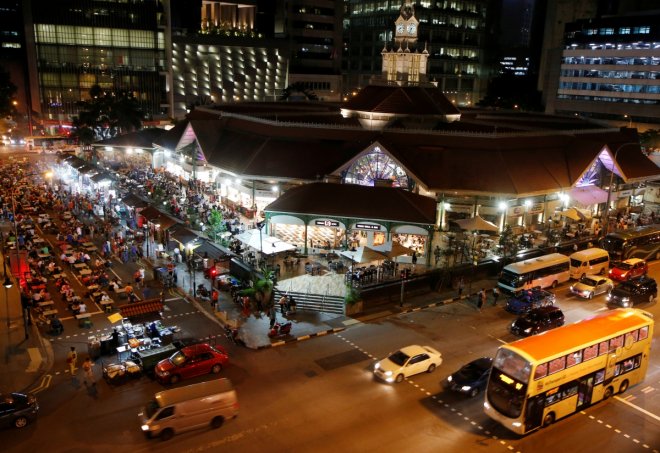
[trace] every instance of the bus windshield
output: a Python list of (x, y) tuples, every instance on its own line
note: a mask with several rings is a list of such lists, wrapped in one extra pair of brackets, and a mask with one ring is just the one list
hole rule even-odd
[(497, 368), (515, 379), (525, 384), (529, 381), (531, 370), (531, 364), (517, 353), (507, 349), (499, 349), (493, 364), (493, 367)]
[(505, 269), (503, 270), (499, 279), (499, 282), (507, 286), (514, 288), (519, 288), (523, 286), (523, 280), (522, 276), (518, 274)]

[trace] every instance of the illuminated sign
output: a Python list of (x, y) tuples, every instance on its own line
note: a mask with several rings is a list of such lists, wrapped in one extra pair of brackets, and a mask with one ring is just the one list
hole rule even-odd
[(355, 226), (355, 228), (359, 229), (368, 230), (380, 230), (380, 225), (366, 224), (361, 223), (357, 223)]
[(332, 227), (339, 227), (339, 222), (335, 221), (327, 220), (316, 220), (315, 223), (315, 225), (319, 226)]

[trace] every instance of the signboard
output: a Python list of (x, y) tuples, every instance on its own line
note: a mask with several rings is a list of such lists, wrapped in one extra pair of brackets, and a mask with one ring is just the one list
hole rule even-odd
[(532, 205), (531, 205), (528, 211), (528, 213), (533, 214), (538, 214), (543, 212), (544, 210), (544, 203), (536, 203)]
[(339, 225), (340, 225), (338, 221), (324, 220), (316, 220), (315, 223), (316, 226), (335, 227), (339, 227)]
[(627, 198), (631, 196), (632, 196), (632, 190), (624, 190), (618, 192), (618, 198)]
[(525, 212), (524, 206), (520, 205), (518, 206), (514, 206), (510, 207), (507, 211), (507, 216), (512, 217), (518, 216), (522, 216)]
[(380, 230), (381, 228), (381, 226), (380, 225), (368, 224), (360, 223), (356, 223), (355, 226), (356, 229), (369, 230)]

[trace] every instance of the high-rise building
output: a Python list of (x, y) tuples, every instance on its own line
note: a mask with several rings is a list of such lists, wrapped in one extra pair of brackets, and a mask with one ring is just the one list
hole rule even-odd
[(29, 111), (28, 107), (29, 103), (29, 93), (25, 88), (27, 81), (27, 75), (25, 49), (25, 39), (23, 26), (21, 2), (17, 0), (0, 0), (0, 66), (10, 75), (10, 80), (17, 88), (15, 95), (16, 103), (14, 107), (17, 114), (14, 119), (23, 127), (22, 120), (27, 119)]
[(343, 0), (276, 0), (275, 24), (275, 34), (286, 39), (290, 50), (288, 81), (290, 85), (296, 85), (307, 90), (311, 90), (320, 100), (337, 101), (341, 100), (342, 82), (341, 70), (342, 60), (342, 34)]
[[(450, 100), (460, 106), (473, 105), (484, 95), (490, 70), (486, 68), (486, 49), (489, 45), (488, 38), (492, 29), (488, 12), (489, 0), (469, 0), (458, 2), (447, 0), (414, 3), (414, 16), (418, 21), (418, 43), (428, 50), (429, 58), (428, 80), (437, 82), (438, 86)], [(381, 71), (381, 50), (396, 37), (390, 25), (404, 4), (412, 4), (405, 0), (381, 0), (377, 1), (347, 0), (348, 9), (345, 22), (344, 51), (344, 83), (346, 92), (366, 86), (370, 78)]]

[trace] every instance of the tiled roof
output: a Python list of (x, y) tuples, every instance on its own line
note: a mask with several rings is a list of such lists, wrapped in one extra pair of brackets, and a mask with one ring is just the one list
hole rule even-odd
[(415, 194), (402, 189), (385, 187), (371, 187), (352, 184), (310, 183), (290, 189), (265, 208), (266, 212), (294, 213), (324, 216), (338, 216), (359, 219), (367, 219), (429, 225), (435, 223), (436, 207), (435, 199)]
[(455, 115), (460, 114), (459, 110), (442, 94), (441, 90), (435, 87), (411, 86), (388, 86), (368, 85), (341, 107), (350, 110), (409, 115)]

